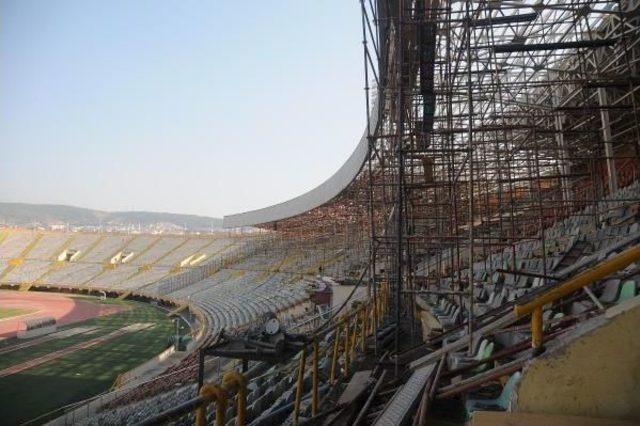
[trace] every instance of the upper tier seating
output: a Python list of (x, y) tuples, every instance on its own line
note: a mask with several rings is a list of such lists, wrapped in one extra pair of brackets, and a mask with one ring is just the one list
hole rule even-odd
[(217, 261), (235, 249), (247, 247), (247, 241), (229, 237), (132, 235), (61, 232), (42, 232), (18, 230), (1, 230), (0, 235), (0, 284), (18, 285), (27, 284), (39, 286), (74, 287), (80, 286), (102, 290), (129, 291), (143, 291), (145, 287), (165, 278), (186, 272), (195, 267)]

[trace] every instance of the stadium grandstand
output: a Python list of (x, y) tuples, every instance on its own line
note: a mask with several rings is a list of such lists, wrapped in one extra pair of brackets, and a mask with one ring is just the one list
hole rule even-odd
[[(104, 425), (203, 424), (504, 425), (631, 425), (640, 422), (640, 338), (640, 94), (640, 3), (636, 1), (515, 1), (361, 0), (365, 129), (353, 152), (338, 171), (315, 189), (283, 203), (224, 217), (225, 228), (259, 228), (259, 232), (199, 236), (66, 233), (2, 230), (0, 245), (0, 285), (27, 293), (41, 291), (101, 295), (117, 301), (159, 306), (188, 325), (191, 337), (177, 356), (124, 372), (111, 389), (97, 391), (27, 420), (32, 423)], [(134, 325), (144, 332), (148, 321), (134, 320)]]

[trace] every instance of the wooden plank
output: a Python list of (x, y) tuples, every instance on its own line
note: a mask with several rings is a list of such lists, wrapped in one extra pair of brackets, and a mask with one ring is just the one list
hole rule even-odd
[(354, 373), (351, 379), (339, 399), (337, 404), (340, 406), (350, 404), (359, 398), (361, 394), (367, 390), (371, 384), (370, 378), (371, 376), (371, 370), (362, 370)]

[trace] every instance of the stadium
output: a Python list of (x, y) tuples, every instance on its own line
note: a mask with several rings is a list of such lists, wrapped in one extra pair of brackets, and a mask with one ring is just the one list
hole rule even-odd
[(281, 203), (223, 217), (224, 231), (205, 233), (140, 233), (51, 231), (8, 227), (0, 229), (0, 409), (6, 424), (97, 425), (213, 424), (220, 425), (330, 424), (377, 425), (632, 425), (640, 422), (640, 146), (640, 3), (636, 1), (488, 1), (361, 0), (365, 122), (361, 139), (343, 144), (356, 147), (338, 170), (313, 190)]

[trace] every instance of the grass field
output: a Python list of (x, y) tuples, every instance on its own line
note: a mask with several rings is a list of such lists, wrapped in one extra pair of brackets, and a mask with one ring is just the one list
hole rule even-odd
[(123, 335), (112, 340), (92, 347), (80, 350), (43, 364), (6, 377), (0, 377), (0, 423), (9, 425), (17, 424), (39, 416), (60, 407), (89, 397), (109, 389), (118, 375), (135, 367), (156, 355), (167, 347), (168, 337), (173, 333), (173, 324), (164, 312), (148, 304), (111, 300), (104, 303), (123, 303), (129, 305), (131, 309), (125, 311), (72, 324), (61, 328), (65, 329), (83, 326), (99, 326), (98, 331), (54, 340), (13, 352), (0, 355), (0, 370), (62, 349), (81, 342), (87, 341), (134, 323), (155, 323), (152, 328)]
[(33, 312), (33, 310), (21, 308), (1, 307), (0, 308), (0, 319), (15, 317), (16, 316), (28, 314)]

